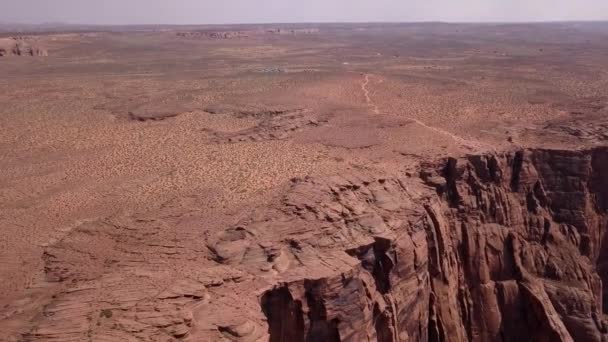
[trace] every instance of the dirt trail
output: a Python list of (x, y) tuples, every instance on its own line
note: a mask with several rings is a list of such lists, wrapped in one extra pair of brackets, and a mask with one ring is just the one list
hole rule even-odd
[[(421, 126), (425, 128), (440, 134), (447, 136), (451, 138), (460, 144), (464, 147), (470, 149), (477, 149), (481, 148), (480, 143), (463, 138), (452, 133), (436, 127), (430, 126), (419, 120), (408, 116), (407, 120), (408, 119)], [(379, 108), (372, 99), (369, 92), (368, 86), (370, 82), (370, 74), (365, 74), (364, 79), (361, 83), (361, 88), (363, 92), (365, 99), (366, 103), (370, 106), (375, 114), (380, 114)]]
[(479, 149), (481, 146), (479, 142), (472, 141), (461, 137), (449, 132), (433, 126), (430, 126), (421, 121), (414, 118), (408, 117), (408, 119), (425, 128), (440, 134), (447, 136), (451, 138), (463, 146), (469, 149)]
[(370, 76), (369, 74), (365, 74), (365, 78), (363, 82), (361, 84), (361, 88), (364, 94), (366, 102), (370, 107), (372, 107), (374, 114), (380, 114), (379, 108), (378, 107), (372, 100), (370, 96), (369, 91), (367, 87), (370, 81)]

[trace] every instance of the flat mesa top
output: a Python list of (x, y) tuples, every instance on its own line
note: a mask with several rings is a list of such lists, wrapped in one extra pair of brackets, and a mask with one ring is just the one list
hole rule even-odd
[[(157, 320), (139, 321), (128, 315), (128, 303), (163, 297), (150, 305), (165, 305), (173, 290), (187, 295), (179, 298), (205, 298), (189, 280), (194, 279), (226, 295), (244, 293), (238, 282), (246, 282), (258, 291), (275, 283), (257, 274), (258, 260), (281, 258), (264, 246), (265, 255), (240, 241), (248, 233), (233, 227), (253, 220), (260, 209), (273, 218), (276, 241), (257, 242), (272, 245), (287, 234), (268, 211), (287, 212), (293, 183), (348, 175), (357, 179), (372, 175), (417, 175), (423, 165), (448, 158), (529, 149), (583, 150), (606, 146), (608, 132), (608, 23), (504, 24), (293, 24), (221, 26), (43, 27), (26, 33), (20, 26), (0, 26), (0, 219), (0, 246), (11, 253), (0, 253), (1, 276), (0, 307), (8, 318), (0, 322), (0, 330), (14, 337), (29, 333), (54, 334), (63, 329), (77, 339), (81, 331), (112, 337), (110, 320), (117, 320), (124, 334), (141, 329), (149, 334), (211, 338), (257, 330), (263, 315), (253, 301), (245, 303), (242, 312), (257, 312), (250, 321), (217, 330), (219, 323), (207, 320), (193, 328), (186, 323), (162, 330), (166, 317), (179, 321), (183, 312), (172, 309)], [(79, 316), (93, 316), (98, 325), (74, 322), (72, 327), (53, 325), (41, 311), (48, 303), (62, 305), (72, 300), (92, 307), (78, 306)], [(111, 308), (93, 289), (105, 287), (118, 289)], [(298, 271), (278, 263), (274, 272), (297, 278)], [(235, 309), (225, 308), (217, 320), (236, 316)], [(238, 268), (228, 262), (238, 257), (252, 262)], [(310, 192), (297, 199), (316, 197), (314, 187), (302, 187)], [(218, 240), (237, 242), (215, 249)], [(117, 306), (125, 315), (111, 316)], [(243, 250), (251, 251), (247, 257), (237, 255)]]

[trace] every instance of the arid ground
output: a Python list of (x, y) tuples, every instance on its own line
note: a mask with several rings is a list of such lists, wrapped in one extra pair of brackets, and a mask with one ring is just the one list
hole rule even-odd
[[(608, 161), (608, 131), (608, 23), (501, 24), (420, 24), (350, 24), (195, 27), (70, 28), (62, 31), (0, 34), (0, 168), (0, 340), (5, 341), (337, 341), (495, 340), (498, 336), (522, 340), (541, 330), (556, 340), (596, 340), (607, 333), (601, 305), (603, 233), (608, 227)], [(484, 254), (476, 260), (460, 233), (449, 233), (455, 253), (448, 254), (444, 239), (414, 221), (416, 217), (440, 230), (442, 211), (447, 231), (455, 232), (456, 216), (464, 213), (484, 224), (493, 223), (513, 232), (507, 236), (492, 230), (497, 246), (515, 239), (541, 247), (531, 263), (512, 261), (518, 271), (489, 271), (489, 277), (497, 302), (465, 282), (475, 278), (464, 270), (509, 264)], [(537, 241), (516, 225), (529, 219), (502, 221), (495, 213), (479, 216), (479, 189), (463, 176), (477, 158), (484, 155), (492, 184), (507, 184), (509, 201), (522, 201), (522, 210), (544, 218), (545, 236)], [(576, 156), (586, 164), (585, 210), (574, 208), (579, 196), (555, 199), (585, 172), (569, 173), (577, 163), (552, 154)], [(501, 298), (511, 298), (537, 316), (519, 321)], [(547, 238), (548, 227), (576, 227), (575, 239)], [(451, 311), (440, 306), (442, 292), (447, 298), (468, 297)], [(589, 281), (575, 286), (565, 265), (583, 265), (575, 278)], [(586, 213), (581, 220), (568, 221), (561, 210)], [(413, 272), (395, 260), (416, 260)], [(569, 248), (548, 246), (562, 240), (575, 241)], [(417, 278), (397, 292), (400, 279)], [(475, 193), (477, 205), (465, 204)], [(511, 280), (518, 292), (505, 290)], [(463, 195), (461, 180), (472, 193)], [(398, 237), (407, 231), (407, 245)], [(357, 294), (365, 286), (368, 296)]]

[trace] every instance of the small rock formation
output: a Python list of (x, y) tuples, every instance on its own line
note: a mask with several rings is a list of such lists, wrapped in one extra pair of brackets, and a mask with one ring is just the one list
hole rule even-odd
[(314, 28), (284, 29), (283, 28), (274, 28), (270, 29), (258, 29), (234, 31), (211, 31), (207, 30), (203, 31), (191, 31), (177, 32), (176, 35), (181, 38), (211, 39), (220, 40), (235, 39), (239, 39), (265, 35), (292, 35), (311, 34), (318, 33), (320, 29)]
[(26, 37), (13, 37), (9, 38), (4, 38), (0, 39), (0, 57), (11, 56), (48, 56), (48, 51), (44, 48), (35, 44), (33, 44), (32, 40)]
[[(315, 119), (310, 111), (298, 109), (265, 109), (259, 110), (231, 112), (222, 111), (239, 118), (249, 118), (257, 120), (256, 126), (231, 133), (206, 130), (211, 136), (213, 142), (220, 143), (235, 143), (247, 141), (257, 141), (284, 140), (305, 129), (318, 126), (324, 123)], [(217, 109), (209, 108), (205, 110), (210, 113), (218, 113)]]
[(247, 38), (251, 33), (247, 31), (189, 31), (187, 32), (179, 32), (175, 34), (179, 37), (182, 38), (217, 39), (220, 40), (230, 39)]
[(277, 28), (273, 28), (275, 29), (270, 29), (265, 32), (271, 34), (290, 35), (307, 34), (311, 34), (318, 33), (320, 29), (316, 28), (288, 29)]

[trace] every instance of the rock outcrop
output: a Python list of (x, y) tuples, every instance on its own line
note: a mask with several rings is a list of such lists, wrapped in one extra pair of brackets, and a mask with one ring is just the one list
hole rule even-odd
[(12, 37), (10, 38), (4, 38), (0, 39), (0, 57), (11, 56), (48, 56), (48, 51), (44, 48), (37, 45), (28, 39), (24, 37)]
[[(363, 185), (347, 181), (332, 186), (335, 201), (323, 204), (336, 210), (324, 213), (331, 222), (345, 222), (340, 231), (353, 243), (360, 239), (348, 229), (354, 226), (357, 233), (368, 227), (370, 240), (344, 250), (359, 261), (347, 270), (325, 277), (312, 277), (279, 284), (263, 295), (260, 305), (268, 318), (270, 341), (458, 341), (602, 341), (606, 339), (606, 324), (603, 318), (603, 286), (606, 282), (606, 245), (608, 178), (608, 149), (580, 152), (539, 150), (451, 159), (439, 166), (427, 165), (421, 171), (422, 180), (439, 194), (408, 203), (393, 196), (386, 202), (370, 196), (362, 201)], [(407, 187), (386, 187), (394, 182), (386, 180), (380, 188), (392, 188), (403, 195), (409, 193)], [(303, 205), (313, 211), (324, 212), (316, 205)], [(357, 210), (376, 213), (356, 217)], [(319, 256), (320, 264), (329, 259)]]
[(210, 39), (216, 39), (220, 40), (231, 39), (246, 38), (250, 36), (251, 32), (247, 31), (188, 31), (186, 32), (177, 32), (176, 35), (181, 38), (187, 38)]
[[(294, 179), (275, 205), (255, 208), (236, 223), (201, 239), (174, 227), (184, 220), (167, 207), (153, 219), (146, 217), (114, 218), (84, 225), (49, 247), (45, 255), (47, 280), (64, 285), (23, 336), (27, 340), (115, 340), (268, 341), (605, 341), (608, 335), (604, 313), (608, 280), (608, 147), (579, 151), (536, 149), (474, 156), (422, 164), (418, 174), (373, 174), (365, 169), (334, 177)], [(161, 275), (174, 267), (188, 271), (188, 277), (177, 271), (170, 281)], [(153, 244), (141, 244), (143, 235), (159, 240)]]
[(551, 340), (602, 341), (607, 331), (602, 316), (603, 253), (607, 248), (603, 243), (608, 221), (605, 199), (608, 194), (607, 180), (608, 152), (605, 148), (582, 152), (535, 150), (495, 156), (478, 156), (460, 160), (451, 159), (436, 174), (444, 177), (445, 183), (434, 183), (435, 175), (423, 171), (423, 178), (434, 184), (441, 197), (441, 203), (426, 207), (431, 221), (429, 253), (439, 262), (430, 262), (432, 297), (430, 311), (436, 315), (429, 321), (429, 339), (434, 340), (487, 340)]
[(289, 35), (310, 34), (320, 33), (319, 32), (321, 31), (317, 28), (298, 28), (294, 29), (276, 28), (272, 28), (274, 29), (270, 29), (266, 30), (266, 33), (272, 34)]
[(321, 31), (317, 28), (272, 28), (268, 29), (257, 29), (233, 31), (213, 31), (209, 30), (197, 31), (189, 31), (177, 32), (175, 36), (182, 38), (218, 40), (239, 39), (262, 36), (265, 35), (302, 35), (315, 34)]
[[(211, 130), (205, 130), (212, 138), (215, 143), (233, 143), (247, 141), (258, 141), (283, 140), (291, 137), (301, 131), (323, 125), (325, 121), (316, 119), (310, 111), (298, 109), (278, 109), (276, 110), (263, 110), (228, 112), (229, 114), (239, 118), (249, 118), (256, 121), (255, 126), (234, 132), (222, 132)], [(207, 110), (215, 111), (212, 108)]]

